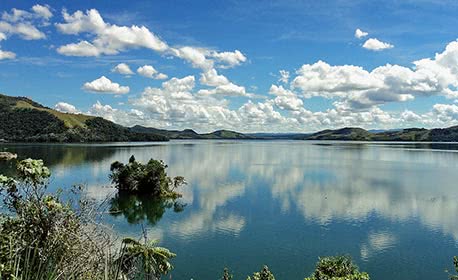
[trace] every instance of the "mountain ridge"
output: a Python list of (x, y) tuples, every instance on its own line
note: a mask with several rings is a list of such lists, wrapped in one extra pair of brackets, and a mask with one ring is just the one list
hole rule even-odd
[(367, 130), (357, 127), (347, 127), (336, 129), (327, 129), (312, 133), (244, 133), (228, 130), (218, 130), (213, 132), (200, 134), (191, 129), (177, 130), (160, 129), (138, 125), (131, 127), (125, 127), (100, 117), (81, 114), (64, 113), (42, 105), (26, 97), (14, 97), (0, 94), (0, 142), (112, 142), (135, 141), (167, 141), (171, 139), (229, 139), (252, 140), (325, 140), (348, 141), (407, 141), (430, 142), (458, 142), (458, 126), (428, 129), (424, 128), (412, 128), (385, 130)]

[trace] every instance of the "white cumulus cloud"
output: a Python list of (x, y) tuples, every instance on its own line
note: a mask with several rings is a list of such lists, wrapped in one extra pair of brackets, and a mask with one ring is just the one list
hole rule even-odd
[(126, 63), (121, 63), (117, 65), (110, 71), (124, 75), (133, 75), (134, 73)]
[[(96, 56), (102, 54), (112, 55), (128, 49), (139, 48), (146, 48), (161, 52), (169, 49), (166, 43), (144, 26), (119, 26), (107, 23), (103, 19), (99, 12), (95, 8), (85, 12), (77, 11), (71, 15), (67, 11), (63, 10), (63, 17), (65, 22), (56, 24), (57, 29), (62, 33), (75, 35), (82, 33), (92, 34), (94, 37), (91, 43), (87, 42), (85, 44), (77, 43), (70, 44), (71, 48), (68, 48), (66, 44), (58, 49), (59, 53), (70, 56), (75, 55)], [(97, 50), (87, 51), (88, 45)], [(78, 51), (78, 48), (83, 48), (83, 51)]]
[(32, 7), (33, 12), (39, 16), (47, 20), (49, 20), (53, 15), (49, 7), (50, 6), (45, 6), (37, 4)]
[(66, 113), (71, 113), (76, 114), (80, 113), (80, 111), (76, 109), (77, 108), (73, 105), (68, 103), (62, 102), (58, 102), (54, 107), (55, 110)]
[(375, 38), (371, 38), (366, 41), (365, 42), (362, 47), (369, 50), (375, 51), (379, 51), (387, 49), (390, 49), (394, 47), (394, 45), (384, 42), (381, 41)]
[(368, 34), (368, 32), (365, 32), (358, 28), (358, 29), (355, 30), (355, 32), (354, 36), (359, 39), (360, 39), (367, 36)]
[(0, 48), (0, 60), (9, 59), (14, 59), (16, 56), (16, 54), (12, 52), (8, 51), (2, 51)]
[(104, 93), (121, 94), (125, 94), (129, 92), (130, 90), (128, 86), (121, 86), (120, 84), (113, 82), (109, 79), (104, 76), (101, 77), (91, 82), (88, 82), (83, 85), (84, 90), (96, 93)]

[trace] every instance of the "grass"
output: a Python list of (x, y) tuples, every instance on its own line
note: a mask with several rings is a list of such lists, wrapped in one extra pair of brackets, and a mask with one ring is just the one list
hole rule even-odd
[(86, 120), (88, 120), (94, 118), (94, 117), (81, 114), (64, 113), (52, 109), (46, 108), (42, 108), (36, 107), (29, 103), (21, 100), (22, 101), (18, 101), (14, 107), (20, 109), (33, 109), (47, 112), (55, 116), (64, 122), (65, 126), (69, 128), (81, 127), (86, 128), (86, 123), (85, 125)]

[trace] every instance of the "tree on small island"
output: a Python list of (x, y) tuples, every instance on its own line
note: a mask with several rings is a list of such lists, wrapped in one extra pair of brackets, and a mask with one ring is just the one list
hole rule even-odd
[(180, 176), (172, 178), (167, 175), (166, 171), (167, 165), (162, 161), (150, 159), (146, 165), (136, 161), (135, 157), (132, 155), (126, 165), (118, 161), (112, 163), (110, 169), (111, 171), (110, 178), (117, 189), (120, 192), (135, 194), (150, 195), (157, 198), (168, 198), (175, 199), (182, 196), (176, 191), (179, 187), (186, 184), (184, 177)]

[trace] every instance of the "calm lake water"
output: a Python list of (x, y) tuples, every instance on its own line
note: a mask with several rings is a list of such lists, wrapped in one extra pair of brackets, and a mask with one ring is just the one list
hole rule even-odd
[[(1, 145), (0, 149), (18, 153), (20, 158), (42, 158), (53, 172), (52, 186), (65, 188), (79, 182), (88, 185), (88, 195), (101, 201), (108, 195), (112, 197), (110, 204), (120, 210), (116, 215), (106, 215), (104, 221), (109, 224), (122, 236), (140, 236), (143, 224), (151, 238), (159, 238), (162, 245), (177, 253), (172, 279), (210, 280), (219, 278), (224, 267), (229, 267), (238, 280), (268, 264), (279, 280), (303, 279), (312, 272), (318, 256), (350, 254), (362, 270), (370, 273), (372, 279), (404, 280), (409, 279), (449, 279), (445, 269), (452, 269), (452, 257), (458, 253), (458, 144), (402, 144), (282, 141), (172, 141), (168, 143), (99, 145)], [(182, 209), (137, 197), (114, 197), (115, 191), (108, 186), (109, 165), (115, 160), (126, 161), (132, 155), (144, 162), (151, 158), (162, 159), (169, 165), (168, 173), (172, 176), (183, 175), (189, 183), (183, 190)], [(13, 163), (0, 163), (0, 173), (10, 173)]]

